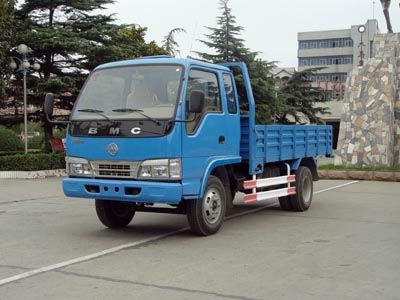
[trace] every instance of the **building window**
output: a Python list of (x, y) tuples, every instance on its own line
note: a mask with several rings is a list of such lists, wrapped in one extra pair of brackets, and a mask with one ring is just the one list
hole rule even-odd
[(314, 82), (322, 81), (335, 82), (340, 82), (344, 83), (347, 79), (347, 73), (319, 73), (317, 74), (313, 74), (308, 77), (307, 80)]
[(307, 40), (299, 41), (299, 49), (303, 50), (304, 49), (319, 49), (324, 48), (353, 47), (353, 40), (350, 38), (338, 38), (336, 39), (331, 39), (311, 40)]
[(300, 67), (307, 66), (315, 66), (334, 65), (353, 64), (353, 57), (352, 55), (348, 55), (346, 56), (337, 56), (317, 57), (313, 57), (299, 58), (299, 65)]

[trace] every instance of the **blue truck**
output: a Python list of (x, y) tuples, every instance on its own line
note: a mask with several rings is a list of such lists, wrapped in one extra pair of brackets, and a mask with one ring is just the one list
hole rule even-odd
[[(282, 210), (305, 211), (310, 207), (313, 193), (313, 181), (318, 180), (316, 160), (318, 156), (330, 156), (332, 152), (332, 127), (323, 125), (255, 125), (255, 105), (247, 68), (243, 62), (216, 64), (190, 59), (181, 59), (165, 56), (154, 56), (104, 64), (97, 67), (88, 77), (77, 99), (69, 120), (66, 141), (66, 165), (68, 176), (62, 183), (65, 196), (95, 199), (96, 214), (104, 225), (110, 228), (120, 228), (128, 226), (137, 211), (186, 214), (192, 233), (205, 236), (216, 233), (220, 228), (237, 192), (245, 193), (242, 201), (248, 203), (278, 197)], [(54, 95), (50, 93), (46, 95), (44, 110), (48, 120), (52, 121)], [(246, 92), (239, 98), (234, 74), (240, 74)], [(240, 112), (240, 104), (245, 102), (249, 110)]]

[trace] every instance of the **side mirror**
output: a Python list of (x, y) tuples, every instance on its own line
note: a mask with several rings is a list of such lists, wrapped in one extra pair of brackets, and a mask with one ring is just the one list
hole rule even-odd
[(199, 90), (192, 90), (189, 97), (189, 105), (188, 112), (191, 113), (195, 113), (197, 114), (202, 112), (204, 107), (205, 96), (204, 92), (203, 92)]
[(44, 112), (46, 116), (51, 117), (53, 114), (54, 96), (54, 94), (52, 93), (47, 93), (45, 97), (44, 108)]

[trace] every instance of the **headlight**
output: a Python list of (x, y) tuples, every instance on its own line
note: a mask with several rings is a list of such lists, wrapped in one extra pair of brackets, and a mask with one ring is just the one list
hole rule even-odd
[(86, 159), (74, 157), (68, 157), (66, 158), (67, 168), (68, 174), (74, 176), (92, 176), (93, 172), (92, 168), (90, 164)]
[(144, 179), (181, 179), (181, 159), (158, 159), (156, 160), (149, 160), (142, 162), (139, 173), (139, 178)]

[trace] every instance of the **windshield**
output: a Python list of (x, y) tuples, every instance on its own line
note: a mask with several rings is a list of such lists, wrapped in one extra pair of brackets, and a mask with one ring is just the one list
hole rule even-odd
[(72, 116), (72, 120), (88, 120), (109, 119), (113, 120), (124, 119), (169, 119), (173, 118), (179, 94), (182, 70), (182, 67), (177, 65), (140, 65), (138, 66), (118, 67), (105, 69), (101, 69), (92, 73), (88, 79), (80, 95)]

